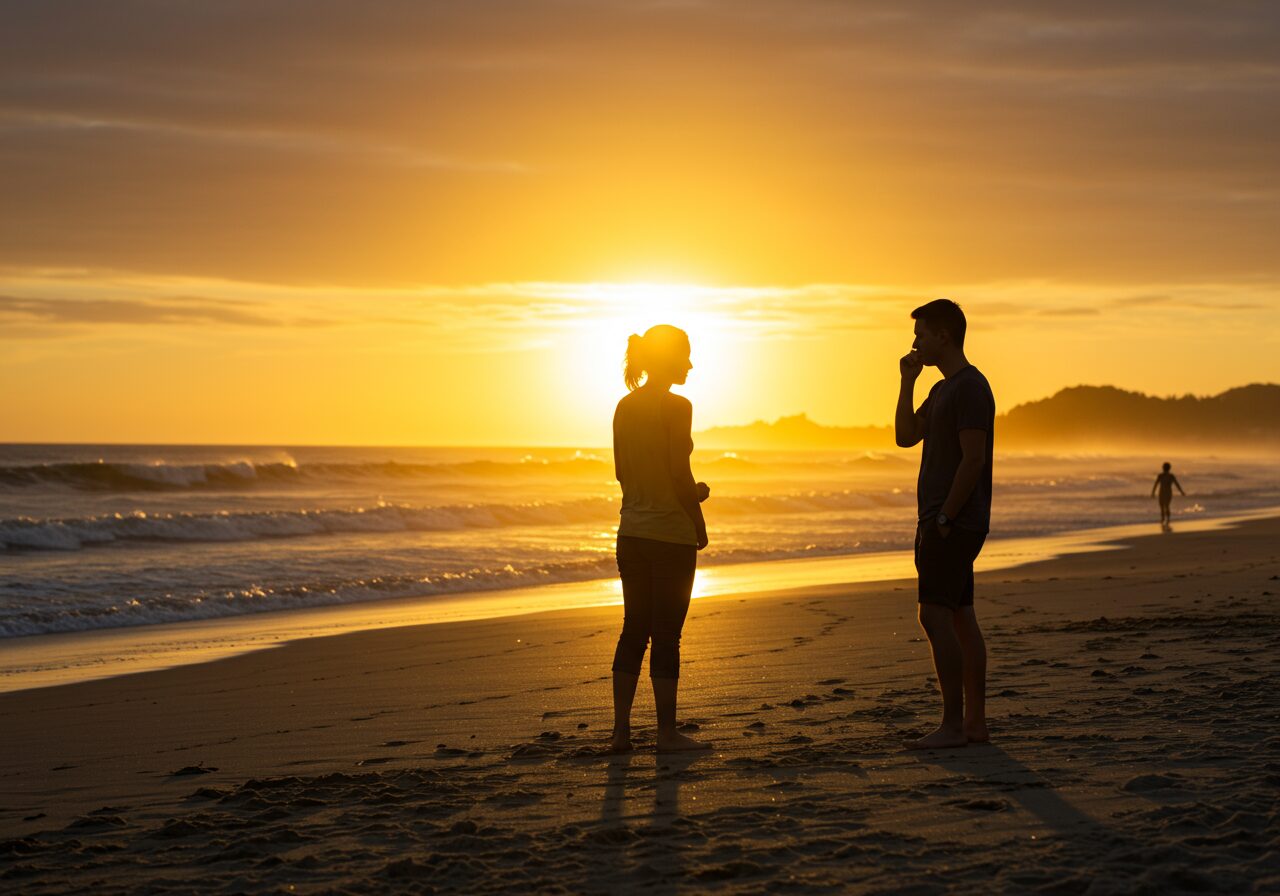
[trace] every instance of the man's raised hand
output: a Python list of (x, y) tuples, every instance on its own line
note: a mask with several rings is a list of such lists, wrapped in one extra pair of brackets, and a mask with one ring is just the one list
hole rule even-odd
[(904, 379), (915, 380), (921, 372), (923, 367), (923, 363), (917, 351), (913, 349), (900, 359), (900, 373)]

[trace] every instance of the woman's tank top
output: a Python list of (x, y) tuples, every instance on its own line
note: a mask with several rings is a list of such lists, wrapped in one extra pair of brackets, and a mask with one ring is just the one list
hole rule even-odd
[[(666, 393), (646, 394), (635, 391), (618, 403), (614, 419), (614, 454), (623, 493), (618, 534), (680, 544), (697, 545), (694, 523), (677, 501), (670, 471), (667, 424), (662, 413), (662, 402), (669, 399)], [(693, 446), (690, 438), (687, 450), (691, 453)]]

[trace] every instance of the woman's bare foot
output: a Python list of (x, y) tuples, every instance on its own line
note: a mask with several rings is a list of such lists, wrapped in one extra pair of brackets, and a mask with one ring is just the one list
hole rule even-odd
[(927, 736), (905, 745), (908, 750), (922, 750), (956, 748), (968, 746), (969, 741), (962, 729), (940, 727), (935, 732)]
[(964, 733), (968, 742), (972, 744), (984, 744), (990, 742), (990, 735), (985, 721), (973, 723), (966, 722), (964, 726)]
[(629, 732), (615, 732), (611, 737), (608, 748), (604, 751), (608, 754), (624, 754), (632, 752), (633, 746), (630, 737)]
[(708, 742), (698, 741), (677, 732), (666, 734), (659, 733), (657, 741), (657, 752), (679, 752), (709, 750), (713, 746)]

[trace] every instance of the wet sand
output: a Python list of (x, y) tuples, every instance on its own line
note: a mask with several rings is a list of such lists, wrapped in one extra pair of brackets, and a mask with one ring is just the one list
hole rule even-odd
[(1267, 518), (1230, 529), (1132, 538), (1125, 547), (980, 574), (978, 608), (989, 639), (992, 745), (929, 753), (902, 752), (902, 741), (932, 729), (938, 704), (911, 581), (816, 586), (750, 596), (710, 596), (695, 602), (684, 638), (682, 717), (691, 731), (716, 743), (709, 755), (670, 757), (652, 751), (652, 702), (643, 685), (636, 705), (638, 752), (613, 760), (593, 755), (609, 731), (609, 663), (621, 618), (616, 606), (486, 620), (359, 631), (167, 670), (0, 695), (0, 890), (34, 894), (67, 891), (435, 892), (688, 890), (834, 892), (1274, 892), (1280, 889), (1280, 691), (1280, 520)]
[[(621, 589), (617, 577), (501, 590), (381, 600), (245, 614), (203, 620), (100, 629), (0, 641), (0, 693), (81, 682), (205, 662), (276, 647), (293, 641), (376, 629), (488, 619), (559, 610), (621, 605)], [(915, 576), (911, 550), (712, 566), (699, 569), (693, 598), (760, 595), (810, 586), (879, 582)], [(978, 570), (997, 570), (1077, 553), (1111, 549), (1133, 537), (1150, 533), (1151, 525), (1124, 525), (1105, 528), (990, 540), (979, 557)], [(1221, 517), (1193, 518), (1178, 522), (1181, 533), (1210, 531), (1248, 519), (1280, 516), (1279, 507)]]

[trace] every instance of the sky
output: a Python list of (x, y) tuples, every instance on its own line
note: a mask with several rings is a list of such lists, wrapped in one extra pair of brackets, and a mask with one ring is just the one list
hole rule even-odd
[(1280, 7), (1257, 2), (709, 2), (356, 2), (0, 0), (0, 440), (266, 444), (606, 444), (627, 334), (664, 321), (689, 330), (695, 366), (687, 388), (698, 428), (802, 413), (834, 425), (888, 424), (897, 394), (897, 359), (911, 343), (910, 309), (939, 295), (958, 300), (970, 316), (968, 355), (990, 378), (1001, 409), (1085, 382), (1162, 394), (1207, 393), (1280, 376)]

